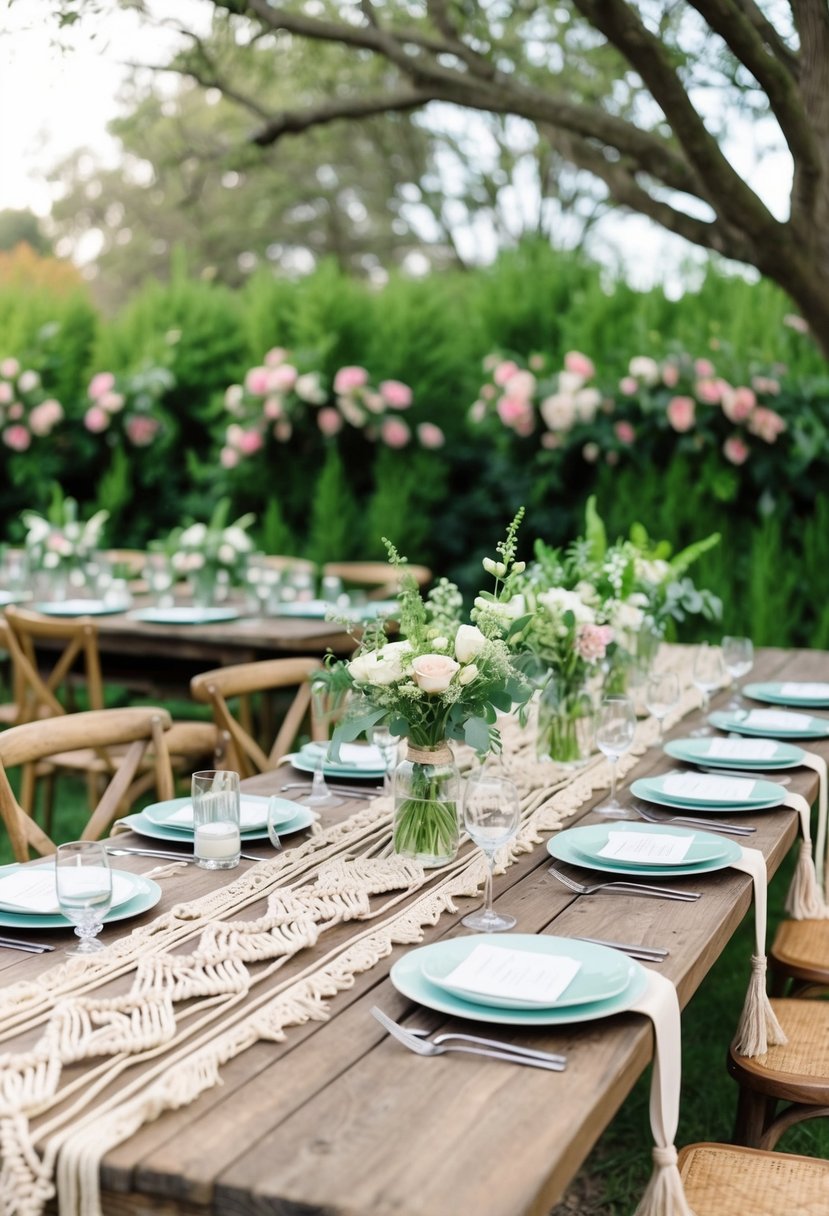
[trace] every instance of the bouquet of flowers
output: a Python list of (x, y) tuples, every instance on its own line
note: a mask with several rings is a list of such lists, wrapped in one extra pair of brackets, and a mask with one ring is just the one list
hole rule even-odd
[(165, 367), (147, 364), (130, 374), (115, 375), (108, 371), (97, 372), (92, 378), (87, 390), (89, 403), (84, 415), (84, 427), (93, 435), (105, 434), (109, 437), (122, 433), (128, 444), (134, 447), (146, 447), (152, 444), (165, 429), (166, 421), (160, 407), (161, 399), (175, 384), (173, 374)]
[(64, 417), (64, 411), (59, 401), (47, 395), (43, 389), (40, 374), (32, 368), (23, 368), (15, 357), (6, 357), (0, 361), (0, 435), (5, 446), (14, 452), (23, 452), (29, 449), (34, 439), (48, 436)]
[(532, 691), (514, 662), (508, 633), (496, 611), (504, 580), (522, 565), (514, 561), (516, 532), (523, 512), (519, 512), (498, 549), (498, 559), (485, 561), (485, 568), (495, 574), (495, 589), (467, 621), (461, 620), (461, 599), (453, 585), (442, 579), (425, 600), (393, 546), (384, 540), (391, 560), (402, 572), (399, 606), (400, 639), (389, 643), (381, 624), (367, 628), (358, 650), (349, 661), (330, 661), (324, 677), (332, 691), (352, 691), (352, 711), (335, 727), (333, 749), (382, 723), (394, 734), (407, 739), (409, 758), (400, 765), (395, 780), (394, 848), (398, 853), (419, 858), (425, 864), (440, 864), (455, 855), (458, 841), (457, 774), (447, 740), (463, 740), (481, 754), (500, 746), (496, 715), (525, 703)]
[(47, 517), (29, 510), (23, 512), (21, 518), (26, 531), (25, 548), (30, 570), (52, 572), (67, 568), (78, 568), (91, 559), (96, 550), (101, 547), (103, 530), (110, 513), (101, 509), (84, 522), (78, 518), (78, 503), (71, 497), (63, 497), (60, 487), (55, 486)]
[(178, 577), (188, 577), (193, 583), (195, 599), (207, 601), (214, 599), (217, 593), (230, 587), (242, 585), (245, 577), (248, 557), (254, 550), (254, 544), (247, 531), (255, 521), (255, 516), (249, 513), (228, 524), (230, 499), (224, 498), (218, 502), (208, 523), (196, 522), (173, 530), (164, 541), (157, 542), (151, 547), (167, 554), (174, 572)]

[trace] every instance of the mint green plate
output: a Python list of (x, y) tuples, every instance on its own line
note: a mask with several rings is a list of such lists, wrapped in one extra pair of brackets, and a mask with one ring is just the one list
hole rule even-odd
[[(339, 779), (376, 779), (384, 777), (386, 770), (384, 764), (348, 764), (341, 762), (326, 761), (322, 764), (325, 777), (333, 777)], [(307, 744), (301, 750), (290, 757), (290, 761), (294, 768), (304, 772), (312, 773), (316, 771), (318, 754), (314, 744)]]
[(640, 824), (619, 821), (612, 824), (589, 825), (567, 829), (547, 840), (547, 851), (555, 858), (576, 866), (618, 874), (669, 878), (713, 872), (725, 868), (741, 857), (743, 849), (735, 842), (698, 831), (693, 832), (696, 838), (711, 842), (711, 849), (716, 845), (716, 854), (706, 860), (686, 861), (677, 866), (631, 864), (600, 857), (596, 855), (607, 841), (609, 830), (664, 833), (687, 835), (689, 830), (661, 825)]
[[(103, 921), (108, 924), (138, 916), (155, 906), (161, 900), (161, 889), (157, 883), (147, 877), (120, 870), (116, 872), (132, 880), (137, 891), (131, 899), (113, 908), (104, 916)], [(71, 922), (58, 913), (50, 914), (16, 913), (0, 909), (0, 926), (14, 928), (31, 928), (39, 930), (49, 928), (74, 928)], [(4, 871), (20, 868), (16, 866), (3, 867)]]
[[(180, 797), (152, 804), (144, 808), (141, 813), (154, 824), (189, 839), (194, 836), (194, 827), (192, 823), (188, 825), (168, 822), (171, 816), (183, 807), (191, 805), (191, 797)], [(266, 828), (269, 801), (268, 797), (242, 793), (240, 802), (254, 804), (257, 813), (257, 822), (250, 823), (243, 834), (253, 831), (259, 831)], [(297, 804), (286, 799), (279, 799), (280, 807), (279, 818), (273, 822), (279, 830), (295, 816), (297, 809)]]
[[(751, 699), (776, 705), (798, 708), (829, 708), (829, 697), (825, 694), (807, 695), (784, 695), (782, 691), (784, 684), (780, 682), (748, 683), (743, 689), (743, 694)], [(809, 681), (786, 681), (785, 683), (797, 683), (807, 685)]]
[(796, 767), (802, 765), (805, 754), (802, 749), (791, 744), (770, 740), (775, 743), (776, 749), (773, 756), (767, 759), (743, 758), (739, 756), (727, 757), (712, 756), (708, 754), (712, 742), (712, 738), (686, 738), (665, 742), (663, 750), (671, 757), (687, 763), (702, 764), (708, 767), (755, 769), (759, 772)]
[(137, 610), (131, 613), (132, 618), (147, 623), (182, 625), (194, 625), (224, 622), (235, 620), (241, 615), (238, 609), (227, 607), (199, 607), (191, 605), (175, 605), (167, 608), (157, 607), (149, 607)]
[[(192, 853), (192, 844), (193, 834), (152, 822), (143, 811), (123, 817), (119, 822), (126, 825), (138, 834), (155, 839), (187, 845)], [(295, 814), (292, 818), (279, 825), (280, 836), (289, 834), (303, 830), (315, 822), (317, 816), (311, 809), (294, 804)], [(241, 841), (268, 840), (268, 834), (266, 828), (241, 831)], [(117, 844), (118, 836), (112, 839)]]
[(575, 950), (590, 949), (582, 957), (590, 960), (588, 974), (596, 975), (596, 993), (608, 982), (600, 977), (603, 956), (608, 974), (617, 974), (620, 961), (628, 977), (626, 985), (614, 995), (587, 1000), (579, 1004), (557, 1004), (551, 1007), (524, 1009), (484, 1004), (463, 999), (429, 981), (423, 968), (439, 974), (448, 958), (454, 958), (453, 967), (464, 956), (454, 951), (470, 951), (479, 944), (498, 946), (502, 941), (485, 934), (460, 937), (414, 949), (393, 965), (389, 976), (395, 988), (405, 996), (432, 1010), (474, 1021), (500, 1024), (533, 1026), (578, 1023), (599, 1019), (628, 1009), (642, 994), (647, 984), (647, 972), (640, 964), (611, 949), (544, 935), (511, 935), (501, 943), (505, 947), (535, 949), (551, 954), (567, 952), (572, 957)]
[[(631, 791), (634, 796), (656, 804), (672, 808), (717, 813), (736, 811), (750, 811), (768, 809), (780, 806), (785, 801), (786, 793), (785, 789), (778, 785), (768, 781), (757, 780), (753, 782), (754, 788), (750, 797), (738, 800), (715, 801), (686, 797), (680, 797), (664, 791), (666, 775), (656, 777), (638, 779), (631, 784)], [(748, 781), (750, 777), (738, 779)]]
[(114, 615), (126, 612), (130, 606), (130, 602), (125, 601), (118, 604), (114, 604), (100, 599), (69, 599), (62, 601), (53, 601), (39, 602), (34, 605), (35, 610), (42, 614), (57, 617), (67, 617), (71, 618), (83, 616)]
[(829, 720), (803, 715), (804, 721), (802, 726), (792, 729), (746, 725), (745, 720), (746, 715), (744, 711), (733, 712), (717, 711), (709, 715), (708, 720), (710, 724), (723, 731), (753, 736), (783, 740), (792, 739), (816, 739), (829, 737)]

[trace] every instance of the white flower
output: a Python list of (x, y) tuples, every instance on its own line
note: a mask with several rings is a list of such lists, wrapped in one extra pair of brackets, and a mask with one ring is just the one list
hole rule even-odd
[(477, 609), (492, 615), (503, 620), (514, 620), (524, 615), (526, 611), (526, 602), (524, 596), (520, 594), (514, 594), (509, 601), (491, 601), (480, 596), (475, 598), (474, 604)]
[(432, 640), (431, 645), (435, 651), (446, 651), (449, 647), (449, 642), (447, 638), (443, 636), (438, 636)]
[(407, 640), (386, 643), (379, 652), (379, 659), (386, 671), (391, 677), (388, 682), (392, 682), (403, 678), (405, 672), (403, 660), (404, 656), (411, 653), (412, 647)]
[(455, 675), (459, 670), (459, 664), (447, 655), (433, 654), (421, 655), (413, 662), (412, 667), (414, 679), (423, 692), (439, 694), (446, 691)]
[(180, 542), (183, 547), (188, 547), (197, 548), (204, 543), (207, 536), (207, 527), (202, 523), (196, 523), (185, 529), (180, 538)]
[(250, 538), (244, 530), (236, 526), (230, 526), (224, 530), (223, 534), (224, 542), (232, 547), (238, 553), (244, 553), (250, 551), (252, 547), (252, 543)]
[(615, 607), (612, 619), (614, 625), (619, 631), (634, 632), (639, 629), (644, 619), (644, 614), (641, 607), (631, 602), (633, 596), (627, 601), (619, 602)]
[(30, 370), (26, 370), (20, 374), (18, 381), (18, 386), (21, 392), (27, 392), (36, 389), (40, 384), (40, 377), (37, 372)]
[(602, 400), (600, 391), (594, 387), (587, 387), (576, 392), (574, 399), (576, 417), (580, 422), (589, 423), (593, 420)]
[(232, 565), (236, 558), (237, 554), (232, 545), (225, 543), (218, 547), (217, 556), (219, 562), (226, 566)]
[(560, 392), (544, 399), (539, 407), (542, 418), (550, 431), (564, 431), (570, 429), (576, 420), (576, 408), (574, 399), (571, 395)]
[(401, 680), (405, 674), (402, 661), (403, 655), (412, 649), (407, 641), (406, 642), (388, 643), (379, 651), (370, 651), (358, 655), (348, 663), (348, 671), (357, 683), (367, 683), (377, 686), (386, 686)]
[(658, 363), (653, 358), (646, 356), (636, 356), (631, 359), (629, 365), (629, 374), (643, 381), (647, 384), (653, 385), (659, 382), (660, 378), (660, 369)]
[(474, 663), (470, 663), (462, 668), (458, 677), (458, 680), (461, 685), (465, 686), (472, 682), (479, 674), (479, 669)]
[(471, 625), (461, 625), (457, 631), (454, 644), (455, 656), (461, 664), (466, 664), (479, 655), (487, 643), (487, 639), (477, 626)]
[(532, 372), (524, 370), (519, 370), (510, 377), (504, 386), (504, 392), (506, 396), (524, 401), (530, 401), (536, 387), (536, 379)]
[(299, 398), (308, 403), (317, 405), (325, 402), (326, 394), (321, 385), (319, 374), (315, 372), (311, 372), (298, 377), (294, 386), (294, 390)]
[(558, 377), (558, 384), (559, 392), (563, 394), (572, 394), (581, 389), (584, 384), (585, 376), (575, 372), (561, 371)]
[(667, 561), (660, 559), (648, 559), (636, 557), (635, 562), (635, 569), (636, 577), (642, 581), (652, 585), (661, 585), (671, 576), (671, 567)]
[(585, 604), (577, 592), (561, 588), (552, 588), (538, 595), (538, 602), (554, 617), (562, 616), (568, 610), (572, 612), (577, 623), (595, 623), (595, 614), (592, 608)]

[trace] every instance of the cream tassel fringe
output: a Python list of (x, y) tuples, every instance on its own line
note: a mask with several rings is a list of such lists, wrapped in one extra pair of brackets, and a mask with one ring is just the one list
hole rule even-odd
[(751, 955), (751, 976), (743, 1009), (736, 1033), (734, 1047), (738, 1054), (750, 1057), (766, 1054), (769, 1044), (785, 1045), (787, 1039), (770, 1004), (766, 991), (766, 975), (767, 961), (765, 955)]
[(677, 1150), (672, 1144), (665, 1147), (656, 1146), (652, 1149), (655, 1168), (647, 1187), (635, 1211), (634, 1216), (695, 1216), (685, 1195), (677, 1165)]

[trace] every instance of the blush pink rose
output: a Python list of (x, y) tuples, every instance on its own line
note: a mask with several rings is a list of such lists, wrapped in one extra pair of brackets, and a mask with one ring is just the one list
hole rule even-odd
[(261, 434), (256, 429), (250, 429), (242, 432), (239, 438), (238, 447), (239, 451), (242, 455), (249, 456), (254, 454), (263, 448), (263, 439)]
[(725, 392), (722, 398), (722, 409), (727, 418), (733, 423), (742, 423), (747, 419), (757, 404), (755, 392), (746, 386), (741, 386)]
[(496, 385), (500, 387), (504, 387), (511, 377), (517, 373), (520, 369), (514, 361), (510, 360), (506, 360), (498, 364), (493, 371), (493, 379)]
[(268, 392), (284, 392), (293, 388), (298, 377), (298, 370), (292, 365), (288, 363), (283, 363), (268, 370)]
[(395, 409), (406, 409), (411, 405), (413, 396), (411, 388), (404, 383), (397, 380), (384, 380), (379, 385), (379, 391), (386, 404)]
[(622, 443), (629, 445), (634, 444), (636, 437), (636, 433), (634, 428), (630, 422), (625, 420), (620, 420), (614, 424), (614, 431), (618, 440)]
[(532, 407), (525, 399), (502, 396), (497, 402), (496, 407), (499, 418), (504, 425), (516, 429), (523, 419), (525, 426), (528, 414), (532, 420)]
[(340, 394), (351, 392), (364, 386), (368, 381), (368, 372), (360, 366), (346, 366), (339, 369), (335, 376), (333, 385), (335, 393)]
[(438, 449), (445, 445), (445, 436), (441, 428), (435, 424), (428, 422), (418, 424), (417, 431), (418, 440), (425, 449)]
[(669, 423), (674, 430), (681, 433), (686, 432), (693, 428), (695, 420), (695, 403), (692, 398), (685, 396), (678, 396), (671, 399), (667, 407), (667, 415)]
[(286, 349), (282, 348), (272, 348), (265, 356), (264, 361), (265, 365), (270, 368), (274, 368), (284, 362), (288, 353)]
[(128, 438), (135, 447), (145, 447), (153, 442), (160, 428), (160, 424), (156, 419), (141, 415), (135, 415), (126, 419), (125, 430)]
[(100, 433), (107, 429), (109, 425), (110, 419), (106, 411), (98, 406), (92, 406), (86, 412), (84, 416), (84, 424), (89, 431), (93, 433)]
[(269, 388), (270, 373), (268, 368), (263, 366), (251, 368), (246, 374), (245, 379), (245, 386), (250, 393), (256, 396), (265, 396)]
[(383, 421), (380, 432), (382, 440), (388, 447), (398, 449), (406, 446), (411, 438), (411, 433), (407, 424), (398, 418), (388, 418)]
[(723, 452), (727, 460), (734, 465), (738, 466), (743, 464), (748, 458), (750, 454), (750, 448), (740, 436), (736, 435), (728, 438), (723, 445)]
[(319, 428), (323, 435), (330, 437), (334, 436), (342, 429), (343, 423), (342, 415), (333, 407), (324, 407), (318, 412), (317, 419)]
[(750, 431), (767, 443), (774, 443), (780, 434), (786, 430), (786, 421), (775, 411), (766, 407), (758, 407), (752, 413), (747, 422), (747, 426)]
[(629, 396), (635, 394), (639, 387), (638, 381), (632, 376), (624, 376), (619, 383), (619, 388), (622, 393)]
[(428, 694), (438, 694), (447, 690), (453, 678), (460, 668), (460, 664), (447, 655), (435, 654), (426, 654), (415, 659), (412, 664), (412, 671), (414, 679), (420, 689)]
[(115, 383), (115, 376), (110, 372), (102, 372), (94, 375), (90, 382), (88, 389), (88, 395), (92, 401), (96, 401), (105, 394), (113, 390)]
[(56, 399), (47, 399), (32, 409), (29, 418), (29, 425), (33, 433), (38, 436), (44, 436), (50, 433), (53, 428), (63, 417), (63, 408)]
[(715, 374), (715, 368), (713, 364), (710, 360), (704, 358), (700, 358), (694, 361), (694, 370), (696, 375), (701, 378), (712, 378)]
[(752, 378), (752, 386), (757, 393), (768, 395), (778, 395), (780, 392), (780, 383), (777, 379), (761, 376), (756, 376)]
[(665, 363), (662, 368), (662, 380), (666, 387), (673, 388), (677, 385), (680, 377), (680, 371), (677, 365), (673, 363)]
[(281, 399), (277, 397), (268, 397), (265, 401), (263, 407), (264, 416), (270, 421), (275, 421), (283, 416), (284, 411)]
[(504, 387), (505, 395), (514, 398), (518, 398), (524, 401), (528, 401), (535, 391), (537, 384), (535, 376), (530, 371), (520, 370), (508, 379)]
[(231, 447), (225, 446), (220, 450), (220, 462), (223, 468), (227, 469), (231, 469), (238, 465), (240, 458), (238, 451)]
[(9, 379), (15, 378), (18, 374), (20, 370), (20, 365), (16, 358), (9, 357), (0, 361), (0, 374)]
[(577, 635), (575, 647), (577, 652), (581, 658), (588, 662), (595, 662), (604, 658), (607, 647), (613, 639), (613, 630), (610, 626), (587, 623), (580, 626)]
[(11, 384), (5, 381), (0, 381), (0, 405), (7, 404), (12, 401), (14, 394), (13, 388)]
[(7, 447), (18, 452), (22, 452), (28, 449), (31, 443), (31, 435), (28, 429), (24, 426), (17, 424), (7, 428), (3, 432), (3, 440)]
[(732, 390), (727, 381), (720, 379), (703, 378), (697, 381), (695, 387), (696, 396), (701, 403), (714, 405), (719, 404), (725, 394)]
[(23, 405), (17, 401), (9, 407), (8, 416), (10, 420), (19, 420), (23, 418), (25, 413)]
[(125, 403), (125, 399), (123, 395), (115, 392), (107, 392), (100, 396), (97, 403), (100, 407), (111, 413), (119, 412), (123, 407)]
[(564, 366), (566, 371), (580, 376), (586, 380), (592, 378), (595, 373), (595, 367), (592, 361), (585, 355), (578, 351), (570, 351), (565, 354), (564, 361)]

